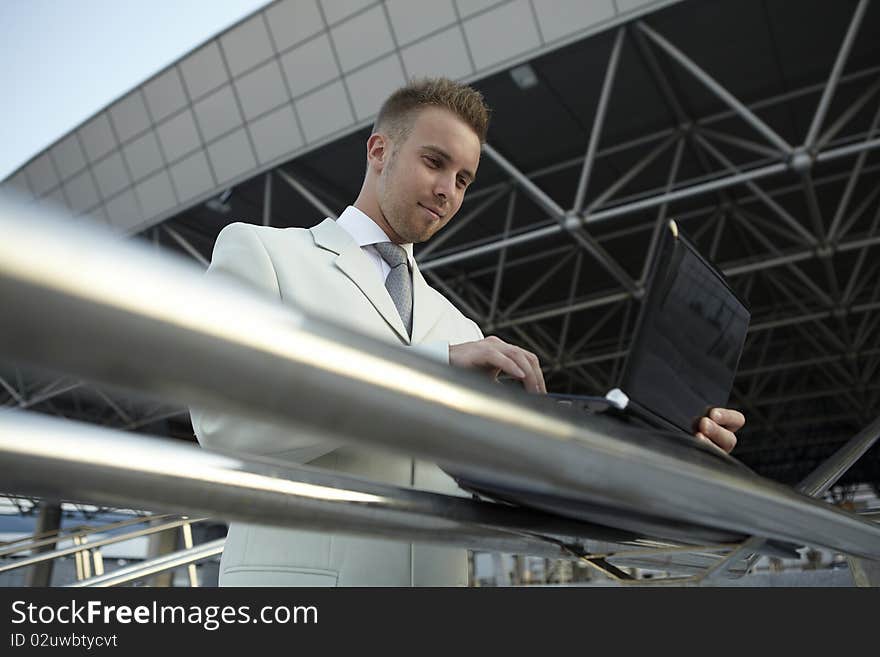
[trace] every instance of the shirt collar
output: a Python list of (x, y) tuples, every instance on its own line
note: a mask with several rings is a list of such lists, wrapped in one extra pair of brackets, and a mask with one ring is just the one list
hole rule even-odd
[[(377, 243), (390, 242), (389, 238), (381, 228), (367, 215), (353, 206), (348, 206), (336, 221), (339, 226), (345, 230), (360, 247), (370, 246)], [(410, 266), (413, 266), (413, 245), (409, 243), (400, 245), (405, 249)]]

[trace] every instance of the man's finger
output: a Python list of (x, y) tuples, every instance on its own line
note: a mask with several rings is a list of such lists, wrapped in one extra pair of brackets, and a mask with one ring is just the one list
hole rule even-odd
[(526, 351), (525, 353), (528, 360), (533, 369), (535, 382), (536, 382), (536, 392), (540, 394), (547, 394), (546, 385), (538, 357), (533, 353)]
[(495, 368), (499, 369), (511, 377), (522, 380), (526, 378), (527, 374), (519, 365), (519, 364), (500, 351), (493, 349), (487, 352), (485, 356), (485, 363)]
[(505, 355), (515, 361), (525, 374), (523, 381), (524, 388), (529, 392), (540, 392), (538, 381), (536, 379), (534, 369), (525, 352), (517, 347), (511, 346), (505, 351)]
[(737, 440), (734, 433), (716, 423), (708, 417), (704, 417), (699, 424), (699, 432), (705, 436), (727, 453), (729, 453), (735, 447)]
[(732, 409), (714, 408), (709, 412), (709, 417), (715, 422), (721, 426), (735, 432), (742, 428), (746, 421), (745, 416), (740, 412)]
[(724, 453), (724, 450), (720, 447), (714, 442), (700, 432), (696, 432), (695, 436), (700, 442), (706, 445), (712, 449)]
[(524, 356), (532, 371), (535, 384), (534, 392), (542, 394), (546, 394), (546, 386), (538, 357), (533, 353), (518, 347), (519, 350)]
[(535, 373), (536, 379), (539, 387), (538, 392), (545, 395), (547, 392), (546, 385), (538, 356), (531, 352), (527, 352), (529, 359), (532, 363)]

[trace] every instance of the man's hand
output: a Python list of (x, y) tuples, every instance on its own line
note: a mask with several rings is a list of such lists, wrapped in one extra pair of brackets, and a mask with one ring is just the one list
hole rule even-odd
[(695, 436), (708, 444), (721, 449), (726, 453), (730, 453), (736, 445), (737, 439), (734, 432), (742, 428), (746, 421), (744, 415), (740, 412), (732, 409), (712, 408), (707, 416), (699, 419)]
[(546, 394), (546, 387), (538, 359), (536, 355), (519, 347), (509, 344), (494, 336), (490, 336), (481, 340), (453, 345), (449, 345), (449, 361), (452, 366), (481, 370), (496, 381), (501, 372), (521, 381), (526, 391), (534, 393)]

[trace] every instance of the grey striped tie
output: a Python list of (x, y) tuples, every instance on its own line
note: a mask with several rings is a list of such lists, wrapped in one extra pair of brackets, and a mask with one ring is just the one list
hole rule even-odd
[(390, 242), (374, 244), (379, 254), (391, 268), (385, 282), (385, 286), (389, 293), (402, 320), (407, 332), (411, 337), (412, 325), (412, 310), (413, 306), (412, 293), (412, 282), (407, 263), (407, 254), (401, 246)]

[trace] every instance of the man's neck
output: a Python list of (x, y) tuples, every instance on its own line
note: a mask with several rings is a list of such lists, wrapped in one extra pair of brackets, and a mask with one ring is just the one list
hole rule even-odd
[(386, 235), (390, 241), (396, 244), (404, 244), (403, 240), (390, 226), (377, 204), (366, 202), (363, 198), (359, 197), (352, 205), (373, 221)]

